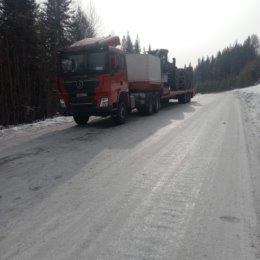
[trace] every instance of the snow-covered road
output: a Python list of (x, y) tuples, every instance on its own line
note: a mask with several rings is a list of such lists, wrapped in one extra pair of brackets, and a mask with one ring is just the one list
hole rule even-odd
[(154, 116), (144, 117), (132, 114), (125, 125), (115, 127), (110, 119), (92, 119), (88, 127), (77, 127), (70, 118), (55, 119), (41, 123), (2, 130), (0, 134), (0, 259), (56, 260), (67, 259), (170, 259), (177, 260), (190, 259), (243, 260), (260, 259), (260, 85), (251, 88), (218, 94), (198, 95), (188, 105), (170, 104)]

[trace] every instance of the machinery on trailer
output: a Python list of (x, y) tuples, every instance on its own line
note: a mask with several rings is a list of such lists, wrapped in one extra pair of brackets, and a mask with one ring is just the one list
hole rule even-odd
[(191, 66), (183, 68), (176, 68), (176, 61), (174, 57), (171, 64), (168, 60), (168, 50), (164, 49), (158, 49), (160, 50), (150, 51), (149, 54), (159, 57), (161, 61), (162, 88), (162, 92), (161, 99), (166, 104), (170, 99), (178, 99), (179, 103), (184, 103), (189, 102), (194, 95), (193, 80), (193, 69)]
[(76, 123), (80, 125), (87, 123), (90, 116), (106, 116), (111, 115), (112, 119), (118, 124), (124, 123), (128, 112), (135, 108), (142, 114), (148, 115), (159, 111), (161, 102), (167, 102), (171, 99), (178, 99), (180, 103), (189, 102), (194, 94), (192, 82), (192, 78), (193, 72), (191, 67), (182, 69), (176, 68), (174, 58), (172, 63), (168, 62), (168, 51), (163, 49), (154, 51), (147, 54), (124, 54), (122, 50), (115, 47), (120, 44), (120, 39), (116, 36), (109, 37), (85, 39), (75, 43), (59, 52), (58, 59), (58, 71), (57, 84), (60, 96), (60, 103), (67, 113), (72, 115)]

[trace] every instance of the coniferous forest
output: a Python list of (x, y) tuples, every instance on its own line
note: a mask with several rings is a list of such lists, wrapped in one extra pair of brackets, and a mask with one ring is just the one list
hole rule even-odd
[(198, 63), (195, 69), (195, 82), (196, 92), (205, 93), (216, 92), (228, 90), (245, 87), (253, 84), (260, 79), (260, 66), (259, 45), (259, 40), (256, 35), (252, 35), (245, 40), (243, 44), (236, 43), (232, 46), (226, 48), (222, 51), (219, 51), (216, 56), (207, 57), (206, 59), (203, 58), (198, 60)]
[(56, 57), (58, 50), (75, 41), (88, 37), (93, 37), (97, 34), (98, 18), (93, 7), (90, 6), (87, 14), (78, 6), (70, 0), (48, 0), (40, 6), (36, 4), (36, 0), (0, 0), (0, 109), (0, 125), (5, 125), (31, 122), (40, 119), (53, 116), (58, 111), (58, 100), (55, 81), (56, 69)]
[[(98, 17), (94, 6), (89, 6), (86, 14), (81, 7), (71, 0), (47, 0), (39, 6), (35, 0), (0, 0), (0, 121), (0, 125), (6, 125), (32, 122), (36, 120), (51, 117), (58, 112), (58, 98), (55, 79), (56, 73), (56, 57), (58, 50), (78, 40), (88, 37), (95, 37), (98, 33)], [(260, 76), (260, 59), (258, 54), (259, 42), (257, 36), (253, 35), (247, 38), (243, 44), (238, 43), (221, 51), (215, 56), (199, 59), (195, 71), (195, 82), (196, 91), (201, 93), (222, 91), (238, 87), (243, 87), (253, 84)], [(123, 51), (130, 53), (141, 53), (141, 48), (138, 35), (133, 43), (128, 32), (122, 39)]]

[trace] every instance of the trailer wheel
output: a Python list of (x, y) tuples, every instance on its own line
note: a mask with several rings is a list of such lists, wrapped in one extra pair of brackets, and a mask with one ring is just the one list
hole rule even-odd
[(87, 115), (79, 115), (75, 114), (77, 115), (73, 115), (73, 118), (75, 122), (79, 125), (86, 125), (89, 119), (89, 116)]
[(120, 101), (118, 105), (118, 109), (115, 115), (112, 116), (112, 118), (116, 124), (121, 125), (119, 124), (124, 124), (126, 120), (127, 114), (127, 110), (125, 102), (121, 101)]
[(153, 109), (153, 113), (157, 113), (159, 111), (160, 105), (160, 100), (159, 96), (155, 96), (154, 100)]

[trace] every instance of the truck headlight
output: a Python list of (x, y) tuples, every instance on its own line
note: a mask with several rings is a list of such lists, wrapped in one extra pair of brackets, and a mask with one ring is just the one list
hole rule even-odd
[(60, 107), (62, 108), (66, 108), (66, 105), (63, 99), (60, 99)]
[(105, 98), (101, 98), (100, 105), (100, 107), (108, 107), (108, 99), (106, 96)]

